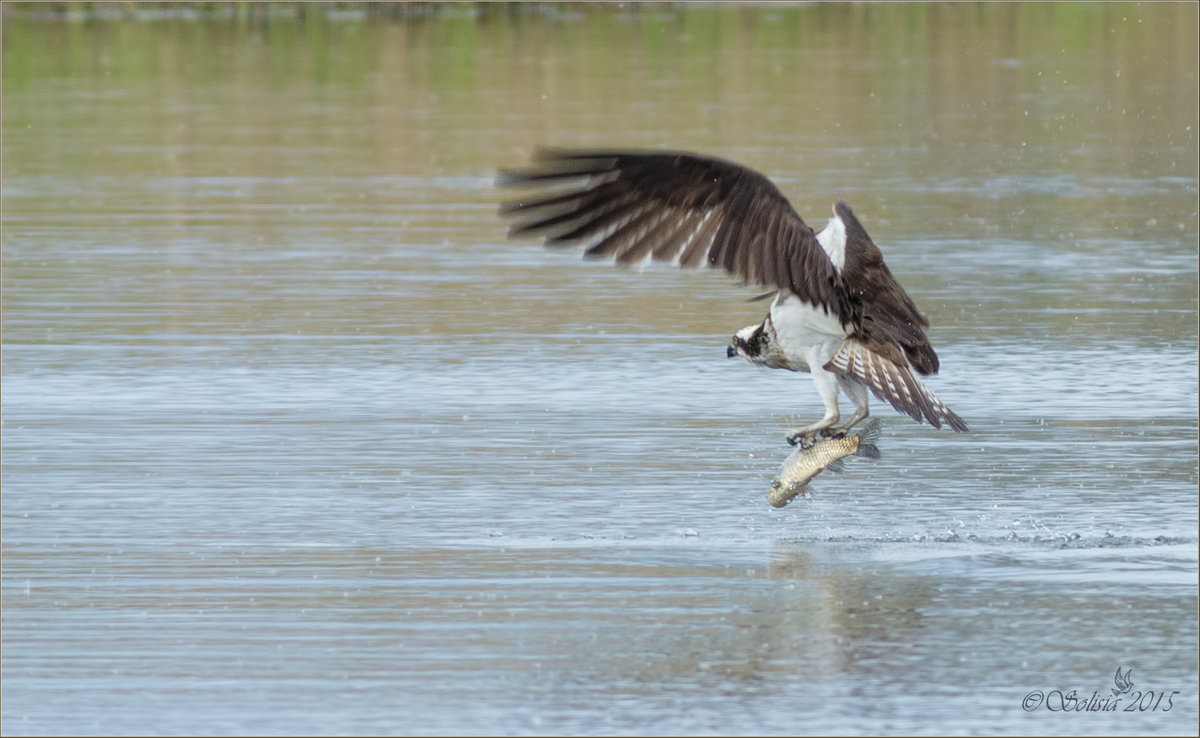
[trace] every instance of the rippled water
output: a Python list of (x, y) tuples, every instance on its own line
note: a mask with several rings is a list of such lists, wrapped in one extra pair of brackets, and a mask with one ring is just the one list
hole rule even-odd
[[(183, 23), (6, 21), (4, 29), (3, 360), (3, 721), (4, 733), (1192, 733), (1197, 719), (1197, 198), (1195, 6), (1064, 9), (1083, 39), (1041, 32), (1045, 6), (949, 8), (779, 8), (733, 13), (708, 9), (388, 22)], [(716, 152), (766, 170), (814, 224), (837, 197), (850, 201), (933, 326), (943, 372), (929, 383), (972, 427), (961, 436), (915, 424), (883, 407), (882, 457), (815, 480), (813, 497), (774, 511), (765, 500), (792, 422), (821, 412), (811, 379), (725, 360), (727, 338), (766, 309), (720, 274), (621, 270), (505, 239), (492, 180), (496, 167), (520, 163), (537, 143), (668, 145)], [(1155, 711), (1052, 713), (1054, 693), (1109, 698), (1118, 666), (1133, 669), (1134, 690), (1168, 694)], [(841, 29), (798, 51), (786, 28)], [(795, 122), (809, 100), (821, 100), (810, 126)], [(896, 47), (870, 42), (907, 27)], [(689, 47), (715, 26), (715, 48)], [(1008, 49), (1009, 28), (1032, 34)], [(179, 61), (148, 70), (142, 58)]]

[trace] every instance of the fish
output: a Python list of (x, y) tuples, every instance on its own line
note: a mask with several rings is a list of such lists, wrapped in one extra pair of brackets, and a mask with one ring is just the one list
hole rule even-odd
[(768, 501), (773, 507), (781, 508), (801, 493), (807, 494), (808, 483), (824, 470), (841, 471), (844, 467), (843, 459), (850, 456), (857, 456), (865, 458), (880, 458), (880, 453), (877, 445), (882, 423), (879, 418), (872, 418), (857, 434), (820, 437), (810, 446), (797, 449), (784, 462), (768, 494)]

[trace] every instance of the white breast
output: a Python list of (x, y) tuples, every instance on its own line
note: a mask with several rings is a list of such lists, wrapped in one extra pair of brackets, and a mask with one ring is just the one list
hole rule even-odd
[(778, 348), (785, 354), (791, 367), (798, 371), (811, 371), (810, 364), (812, 360), (819, 361), (821, 366), (836, 353), (846, 335), (841, 323), (836, 316), (821, 308), (802, 301), (793, 295), (781, 291), (771, 305), (770, 316)]

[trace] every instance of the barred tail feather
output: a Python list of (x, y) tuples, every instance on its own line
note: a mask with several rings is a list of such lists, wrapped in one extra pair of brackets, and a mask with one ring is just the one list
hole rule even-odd
[(915, 377), (907, 365), (899, 365), (880, 356), (855, 339), (847, 339), (823, 368), (867, 385), (877, 397), (888, 402), (897, 410), (907, 414), (919, 422), (924, 421), (939, 429), (944, 422), (956, 431), (963, 432), (968, 430), (966, 423), (945, 405)]

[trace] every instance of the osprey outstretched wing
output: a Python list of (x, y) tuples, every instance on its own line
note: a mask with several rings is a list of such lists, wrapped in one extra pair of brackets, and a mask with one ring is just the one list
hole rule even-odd
[(587, 244), (587, 257), (610, 258), (623, 265), (651, 258), (688, 267), (708, 266), (724, 268), (748, 284), (789, 291), (807, 302), (832, 310), (837, 316), (852, 320), (852, 311), (846, 291), (834, 266), (817, 242), (813, 232), (774, 185), (760, 173), (722, 159), (677, 153), (635, 153), (610, 151), (539, 150), (530, 169), (501, 171), (500, 185), (568, 184), (586, 178), (583, 184), (552, 195), (511, 201), (501, 207), (501, 213), (516, 218), (509, 236), (544, 235), (548, 245)]
[(924, 332), (928, 322), (889, 271), (880, 252), (847, 205), (837, 202), (831, 222), (815, 233), (767, 178), (752, 169), (717, 158), (678, 152), (546, 149), (538, 152), (529, 168), (501, 171), (498, 184), (552, 188), (501, 205), (501, 214), (513, 219), (510, 236), (543, 235), (548, 245), (584, 245), (586, 256), (633, 264), (650, 258), (689, 267), (720, 267), (747, 283), (774, 291), (775, 298), (765, 322), (739, 330), (728, 352), (760, 365), (812, 372), (826, 408), (825, 418), (790, 435), (789, 440), (829, 429), (838, 421), (837, 396), (839, 387), (849, 395), (857, 410), (845, 429), (868, 415), (865, 387), (919, 421), (966, 431), (966, 424), (928, 391), (910, 370), (929, 375), (938, 371), (938, 359)]

